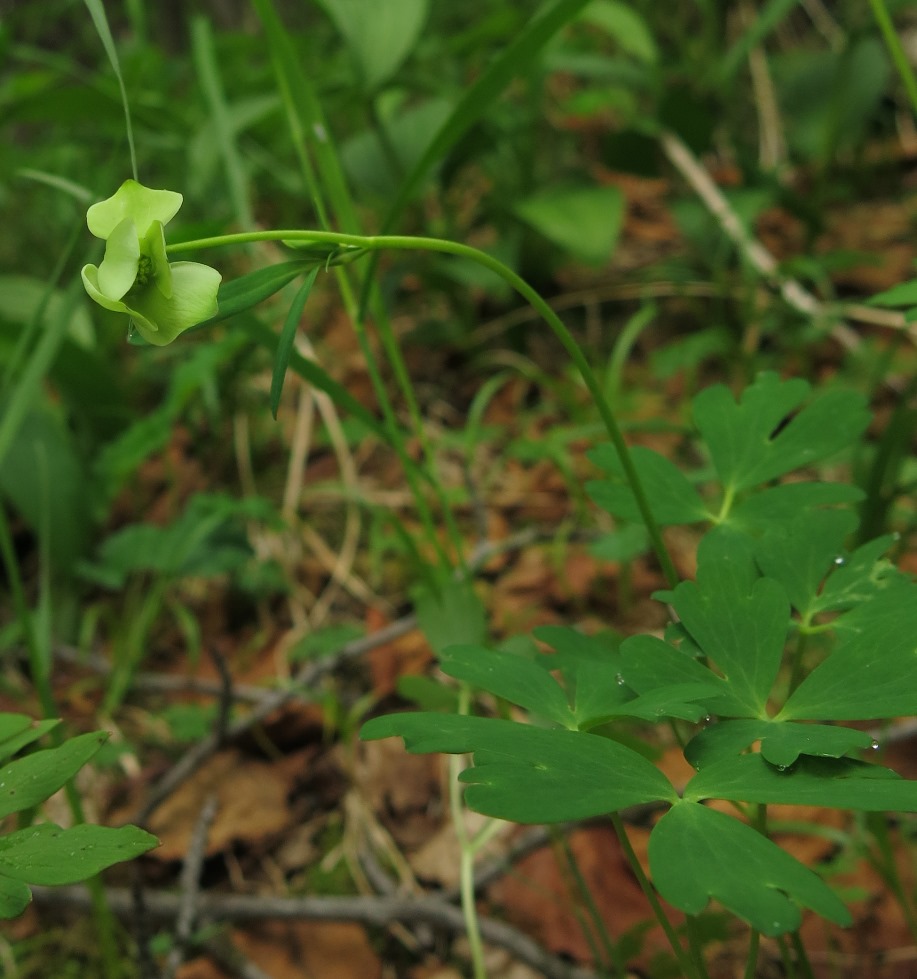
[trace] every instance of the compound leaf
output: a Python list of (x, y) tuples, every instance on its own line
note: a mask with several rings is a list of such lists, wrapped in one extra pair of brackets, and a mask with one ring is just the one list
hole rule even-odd
[[(631, 457), (647, 496), (650, 508), (657, 521), (662, 525), (695, 523), (709, 520), (710, 516), (698, 492), (678, 467), (666, 458), (649, 449), (639, 446), (631, 449)], [(598, 506), (617, 517), (642, 523), (642, 516), (632, 492), (626, 482), (618, 454), (612, 445), (604, 444), (587, 453), (589, 459), (613, 478), (609, 481), (603, 480), (589, 481), (586, 485), (587, 493)]]
[(804, 616), (814, 604), (820, 586), (827, 573), (836, 566), (845, 538), (858, 524), (857, 516), (850, 511), (836, 510), (800, 511), (791, 519), (781, 524), (772, 524), (769, 531), (755, 544), (755, 558), (764, 575), (781, 583), (793, 607)]
[(0, 919), (8, 919), (16, 917), (22, 913), (28, 905), (31, 899), (31, 893), (27, 885), (20, 881), (14, 880), (0, 876)]
[(800, 410), (781, 428), (782, 423), (800, 407), (809, 392), (809, 384), (801, 379), (782, 381), (775, 372), (762, 372), (744, 392), (738, 404), (724, 385), (715, 385), (702, 391), (693, 401), (694, 420), (708, 446), (714, 466), (728, 494), (750, 488), (823, 458), (850, 444), (865, 428), (870, 420), (864, 401), (858, 394), (845, 391), (830, 391)]
[(729, 816), (692, 802), (681, 802), (663, 816), (652, 832), (649, 843), (649, 861), (654, 884), (665, 899), (688, 914), (699, 914), (712, 898), (766, 935), (775, 936), (797, 929), (801, 920), (800, 907), (806, 907), (841, 925), (851, 924), (851, 916), (841, 901), (820, 877), (749, 826)]
[(887, 535), (868, 542), (860, 547), (847, 557), (841, 555), (820, 593), (812, 604), (812, 613), (844, 610), (863, 603), (891, 585), (901, 584), (908, 579), (883, 555), (893, 546), (895, 539), (893, 535)]
[(783, 771), (765, 761), (759, 753), (722, 759), (701, 769), (685, 787), (684, 798), (696, 802), (711, 798), (768, 804), (793, 804), (855, 809), (867, 811), (917, 812), (917, 781), (905, 780), (889, 769), (846, 758), (838, 759), (801, 756), (795, 764)]
[(871, 736), (865, 732), (839, 726), (780, 722), (767, 719), (736, 719), (718, 722), (700, 732), (690, 741), (685, 750), (685, 758), (699, 771), (720, 760), (732, 758), (744, 752), (756, 741), (761, 741), (761, 755), (770, 764), (785, 768), (795, 763), (800, 755), (840, 758), (854, 750), (871, 748), (873, 744)]
[(559, 729), (543, 729), (503, 720), (464, 716), (416, 713), (383, 716), (366, 722), (360, 734), (364, 740), (400, 735), (411, 752), (473, 753), (475, 766), (463, 772), (460, 780), (470, 783), (464, 798), (471, 808), (487, 815), (521, 823), (548, 823), (588, 818), (634, 805), (662, 800), (675, 801), (678, 795), (663, 774), (647, 759), (621, 744), (596, 735)]
[(572, 729), (577, 726), (565, 692), (549, 672), (538, 663), (521, 656), (470, 645), (451, 645), (440, 654), (441, 669), (447, 674), (510, 701), (543, 718)]
[(134, 826), (114, 828), (83, 824), (67, 829), (48, 823), (35, 825), (0, 838), (0, 875), (31, 884), (46, 885), (61, 885), (79, 882), (116, 863), (131, 859), (157, 846), (159, 842), (156, 837)]
[(738, 504), (729, 513), (726, 523), (731, 527), (758, 536), (782, 522), (791, 520), (803, 510), (813, 510), (817, 507), (861, 501), (865, 494), (857, 487), (846, 484), (809, 481), (788, 483), (760, 490)]
[(621, 673), (626, 685), (643, 695), (668, 688), (677, 688), (687, 684), (698, 686), (698, 696), (693, 699), (702, 700), (706, 708), (704, 713), (713, 712), (728, 715), (742, 714), (745, 705), (734, 695), (727, 682), (691, 656), (658, 638), (647, 635), (637, 635), (627, 639), (621, 646)]
[(848, 612), (838, 622), (839, 641), (835, 650), (807, 676), (789, 698), (779, 715), (779, 719), (859, 720), (912, 715), (917, 704), (917, 590), (908, 582), (899, 582)]
[(107, 739), (108, 735), (103, 732), (94, 732), (75, 737), (55, 748), (38, 751), (10, 763), (0, 769), (0, 818), (34, 807), (45, 800), (59, 789), (89, 761)]
[(697, 582), (683, 582), (673, 591), (672, 602), (684, 627), (700, 648), (718, 667), (745, 715), (762, 716), (782, 658), (789, 622), (789, 607), (785, 592), (777, 582), (756, 576), (750, 545), (744, 538), (731, 533), (713, 531), (707, 534), (699, 546)]

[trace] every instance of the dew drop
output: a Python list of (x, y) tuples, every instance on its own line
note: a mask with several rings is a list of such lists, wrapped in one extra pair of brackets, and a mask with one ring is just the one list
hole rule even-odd
[(621, 673), (616, 673), (616, 683), (620, 686), (624, 685), (625, 681)]
[(872, 750), (878, 750), (880, 746), (879, 740), (873, 739), (870, 746)]
[(704, 716), (704, 723), (710, 723), (712, 719), (711, 715), (709, 713)]
[(787, 767), (786, 765), (777, 765), (778, 771), (782, 772), (786, 771)]
[(840, 555), (834, 558), (834, 564), (837, 566), (843, 566), (846, 562), (846, 558)]

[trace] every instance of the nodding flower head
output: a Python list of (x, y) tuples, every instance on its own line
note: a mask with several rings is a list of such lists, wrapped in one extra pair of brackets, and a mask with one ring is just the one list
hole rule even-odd
[(101, 266), (87, 265), (81, 270), (84, 287), (91, 298), (105, 308), (127, 314), (138, 333), (151, 344), (166, 345), (189, 328), (215, 315), (218, 309), (217, 294), (222, 275), (211, 267), (191, 262), (168, 263), (163, 227), (176, 215), (182, 203), (182, 195), (172, 191), (148, 189), (134, 180), (126, 180), (112, 197), (91, 206), (86, 214), (90, 233), (107, 242)]

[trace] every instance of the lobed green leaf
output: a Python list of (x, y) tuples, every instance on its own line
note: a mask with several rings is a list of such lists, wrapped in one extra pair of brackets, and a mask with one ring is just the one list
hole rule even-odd
[(778, 716), (779, 720), (796, 719), (829, 720), (865, 720), (914, 714), (917, 703), (917, 588), (908, 582), (900, 580), (846, 613), (838, 622), (839, 639), (836, 649), (806, 677), (789, 698)]
[(696, 802), (711, 798), (767, 804), (794, 804), (876, 811), (917, 812), (917, 781), (905, 780), (889, 769), (846, 758), (837, 759), (800, 756), (797, 762), (784, 770), (770, 764), (759, 754), (753, 753), (719, 760), (703, 767), (685, 788), (684, 799)]
[(37, 806), (59, 789), (89, 761), (107, 739), (108, 735), (102, 731), (76, 736), (55, 748), (38, 751), (10, 763), (0, 769), (0, 818)]
[(693, 802), (684, 801), (676, 805), (662, 817), (649, 838), (649, 860), (653, 883), (666, 900), (688, 914), (698, 915), (713, 899), (766, 935), (776, 936), (797, 929), (801, 921), (801, 908), (806, 907), (841, 925), (850, 925), (851, 917), (845, 906), (823, 880), (757, 831), (733, 818)]
[(83, 824), (67, 829), (48, 823), (35, 825), (0, 838), (0, 879), (7, 878), (37, 885), (63, 885), (79, 882), (95, 875), (113, 864), (131, 859), (159, 845), (156, 837), (134, 826), (124, 826), (116, 829), (93, 825)]
[(715, 468), (728, 494), (745, 490), (828, 456), (850, 444), (866, 427), (870, 418), (863, 398), (850, 391), (829, 391), (799, 410), (809, 391), (808, 383), (800, 379), (783, 381), (774, 372), (762, 372), (751, 386), (745, 389), (738, 404), (725, 386), (715, 385), (704, 390), (693, 401), (694, 421), (706, 442)]
[(673, 591), (672, 602), (685, 628), (706, 656), (716, 664), (743, 714), (762, 716), (766, 715), (767, 700), (780, 666), (790, 619), (786, 594), (778, 583), (765, 578), (757, 578), (749, 543), (743, 538), (731, 533), (711, 532), (702, 540), (698, 553), (697, 582), (683, 582)]
[(543, 729), (503, 720), (452, 715), (418, 713), (391, 715), (372, 719), (362, 727), (362, 739), (402, 736), (410, 752), (474, 753), (475, 766), (463, 772), (460, 780), (470, 784), (464, 796), (470, 808), (494, 817), (521, 823), (550, 823), (593, 817), (642, 803), (677, 800), (677, 793), (662, 773), (643, 756), (618, 743), (596, 735), (559, 729)]

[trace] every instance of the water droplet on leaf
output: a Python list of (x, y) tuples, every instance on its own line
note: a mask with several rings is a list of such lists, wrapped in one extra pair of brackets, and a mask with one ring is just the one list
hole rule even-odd
[(872, 750), (878, 750), (880, 746), (879, 740), (873, 739), (870, 746)]
[(837, 566), (843, 566), (846, 562), (846, 558), (840, 555), (834, 558), (834, 564)]
[(623, 677), (621, 673), (617, 673), (615, 678), (618, 685), (624, 685), (625, 682)]

